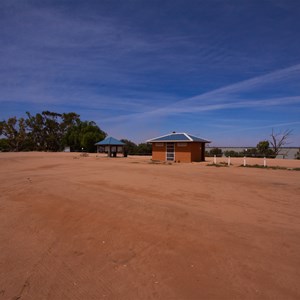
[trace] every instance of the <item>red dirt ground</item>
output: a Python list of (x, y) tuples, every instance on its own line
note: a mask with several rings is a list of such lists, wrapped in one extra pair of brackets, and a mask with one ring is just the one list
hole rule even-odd
[[(0, 153), (0, 299), (213, 299), (300, 299), (300, 171), (243, 168), (239, 167), (243, 160), (232, 160), (235, 166), (220, 168), (207, 166), (208, 162), (187, 164), (152, 164), (146, 157), (108, 158), (91, 155), (84, 157), (76, 153)], [(300, 168), (300, 161), (272, 160), (269, 164)], [(249, 159), (249, 163), (258, 163)]]

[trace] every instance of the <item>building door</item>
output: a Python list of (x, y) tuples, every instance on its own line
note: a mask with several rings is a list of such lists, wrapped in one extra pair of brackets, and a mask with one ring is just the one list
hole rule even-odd
[(175, 147), (174, 143), (167, 143), (166, 148), (166, 160), (169, 161), (174, 161), (175, 159)]

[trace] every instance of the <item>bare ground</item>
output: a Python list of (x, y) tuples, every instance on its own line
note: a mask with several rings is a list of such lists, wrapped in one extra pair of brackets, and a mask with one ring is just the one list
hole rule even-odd
[[(231, 167), (217, 168), (207, 166), (208, 162), (187, 164), (152, 164), (146, 157), (108, 158), (92, 155), (84, 158), (77, 153), (0, 153), (0, 299), (210, 299), (300, 299), (300, 175), (299, 171), (241, 168), (242, 159), (233, 159)], [(289, 167), (300, 167), (300, 161), (272, 160), (267, 165), (283, 165)], [(248, 163), (254, 164), (263, 162), (248, 159)]]

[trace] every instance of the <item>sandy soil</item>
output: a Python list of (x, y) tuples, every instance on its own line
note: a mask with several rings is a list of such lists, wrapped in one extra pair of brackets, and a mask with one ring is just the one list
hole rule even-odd
[[(207, 166), (207, 162), (187, 164), (151, 164), (148, 157), (106, 158), (93, 155), (84, 158), (77, 153), (0, 153), (0, 299), (213, 299), (300, 299), (300, 171), (242, 168), (237, 166), (242, 163), (241, 159), (233, 160), (234, 166), (221, 168)], [(272, 160), (271, 164), (292, 167), (300, 167), (300, 161)]]

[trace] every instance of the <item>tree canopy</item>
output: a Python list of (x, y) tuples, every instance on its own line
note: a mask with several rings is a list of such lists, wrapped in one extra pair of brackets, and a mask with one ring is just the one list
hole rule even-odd
[(88, 152), (95, 152), (95, 143), (102, 140), (106, 137), (106, 133), (97, 126), (95, 122), (91, 121), (77, 121), (75, 125), (71, 126), (67, 131), (64, 137), (64, 144), (70, 146), (72, 151), (79, 151), (83, 149)]
[(89, 152), (93, 152), (97, 149), (94, 144), (106, 137), (106, 133), (99, 128), (94, 121), (84, 121), (80, 120), (80, 116), (74, 112), (60, 114), (55, 112), (43, 111), (44, 112), (33, 115), (29, 112), (26, 112), (27, 118), (20, 118), (12, 117), (0, 122), (0, 134), (6, 138), (1, 141), (2, 149), (6, 151), (59, 151), (63, 150), (65, 146), (70, 146), (73, 151), (83, 149)]
[(123, 139), (121, 140), (125, 145), (125, 151), (130, 155), (151, 155), (152, 153), (152, 148), (151, 144), (143, 143), (138, 144), (138, 145), (131, 141), (127, 139)]
[(265, 140), (258, 142), (256, 149), (257, 147), (258, 156), (270, 157), (274, 157), (276, 156), (274, 150), (270, 149), (270, 145), (269, 141)]

